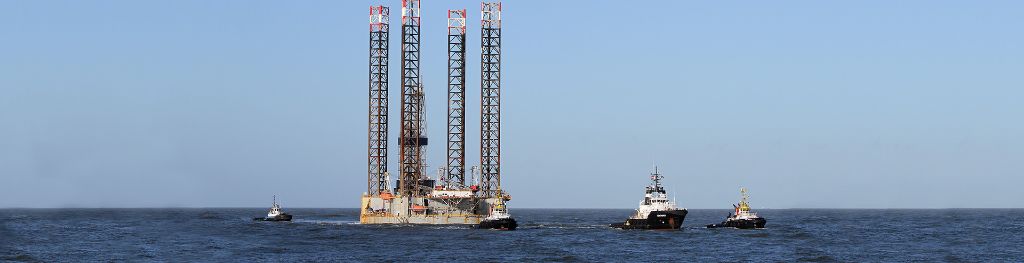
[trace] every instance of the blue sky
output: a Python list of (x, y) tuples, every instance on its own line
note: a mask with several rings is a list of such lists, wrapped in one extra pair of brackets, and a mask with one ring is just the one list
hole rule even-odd
[[(1021, 1), (505, 1), (503, 19), (503, 186), (513, 194), (512, 207), (628, 208), (638, 201), (652, 163), (658, 163), (679, 203), (688, 208), (726, 208), (737, 199), (740, 185), (750, 188), (754, 207), (919, 208), (1024, 206), (1024, 138), (1024, 90), (1024, 15)], [(398, 106), (399, 1), (99, 1), (0, 1), (0, 207), (263, 207), (275, 193), (290, 207), (355, 207), (366, 185), (367, 6), (383, 3), (392, 7), (392, 107)], [(479, 19), (478, 1), (424, 1), (423, 70), (427, 99), (429, 133), (433, 142), (443, 142), (445, 107), (445, 10), (467, 8), (472, 21)], [(469, 98), (479, 97), (479, 24), (470, 22)], [(444, 160), (443, 144), (435, 143), (428, 150), (432, 171)], [(479, 134), (470, 133), (469, 161), (476, 164)], [(478, 111), (470, 111), (468, 131), (478, 130)], [(395, 146), (399, 117), (393, 114), (391, 145)]]

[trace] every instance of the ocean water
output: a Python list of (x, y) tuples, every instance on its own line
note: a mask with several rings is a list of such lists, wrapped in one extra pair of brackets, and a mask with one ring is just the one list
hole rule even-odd
[(720, 221), (730, 210), (691, 210), (681, 231), (618, 230), (607, 227), (608, 223), (624, 220), (632, 211), (627, 209), (511, 209), (521, 226), (517, 231), (477, 230), (462, 226), (399, 226), (359, 225), (357, 209), (285, 209), (296, 216), (294, 222), (253, 222), (251, 218), (266, 214), (264, 209), (0, 209), (0, 261), (49, 262), (86, 261), (198, 261), (285, 262), (308, 261), (594, 261), (701, 261), (869, 262), (886, 261), (966, 262), (984, 261), (1024, 262), (1024, 209), (868, 210), (819, 210), (815, 209), (759, 210), (768, 220), (768, 228), (759, 230), (707, 229), (703, 225)]

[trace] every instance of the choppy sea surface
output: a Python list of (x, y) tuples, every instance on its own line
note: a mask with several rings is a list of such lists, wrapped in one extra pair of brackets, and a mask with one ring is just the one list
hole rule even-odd
[(768, 228), (759, 230), (707, 229), (703, 225), (720, 222), (729, 210), (690, 210), (681, 231), (618, 230), (607, 227), (608, 223), (624, 220), (632, 211), (627, 209), (511, 209), (521, 226), (517, 231), (478, 230), (463, 226), (359, 225), (357, 209), (285, 209), (296, 216), (294, 222), (253, 222), (251, 218), (266, 214), (264, 209), (0, 209), (0, 261), (49, 262), (87, 261), (209, 261), (276, 262), (316, 261), (566, 261), (747, 261), (868, 262), (885, 261), (970, 262), (981, 261), (1024, 262), (1024, 209), (860, 210), (830, 210), (808, 209), (759, 210), (760, 214), (768, 219)]

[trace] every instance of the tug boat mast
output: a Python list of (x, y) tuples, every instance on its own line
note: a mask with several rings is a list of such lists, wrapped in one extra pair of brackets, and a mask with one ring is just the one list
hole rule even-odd
[(274, 195), (273, 198), (273, 202), (272, 206), (267, 215), (268, 218), (273, 218), (277, 216), (281, 215), (281, 210), (280, 206), (276, 201), (276, 195)]
[(658, 171), (658, 167), (656, 165), (650, 178), (652, 182), (649, 186), (646, 187), (645, 196), (643, 200), (641, 200), (638, 208), (631, 219), (646, 219), (649, 215), (651, 211), (659, 211), (672, 210), (676, 209), (676, 204), (674, 201), (670, 201), (660, 181), (664, 178)]
[(741, 196), (741, 200), (738, 205), (734, 205), (735, 211), (734, 215), (736, 219), (743, 219), (754, 218), (758, 217), (756, 213), (752, 212), (751, 211), (748, 201), (749, 200), (749, 196), (745, 187), (740, 187)]

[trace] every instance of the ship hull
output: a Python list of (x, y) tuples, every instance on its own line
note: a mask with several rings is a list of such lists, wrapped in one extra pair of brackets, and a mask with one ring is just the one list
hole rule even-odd
[(754, 218), (750, 219), (727, 220), (719, 224), (715, 224), (707, 225), (707, 228), (732, 228), (745, 229), (764, 228), (766, 224), (766, 219), (762, 218)]
[(651, 211), (646, 219), (628, 219), (623, 223), (617, 223), (609, 225), (612, 227), (624, 229), (653, 229), (672, 230), (681, 228), (687, 214), (687, 210), (673, 210), (669, 211)]
[(501, 218), (503, 219), (487, 220), (482, 220), (478, 226), (479, 229), (486, 229), (509, 230), (515, 230), (517, 227), (517, 222), (512, 218)]
[(292, 215), (288, 214), (281, 214), (281, 215), (273, 217), (269, 217), (255, 218), (252, 220), (257, 221), (291, 221), (292, 219)]

